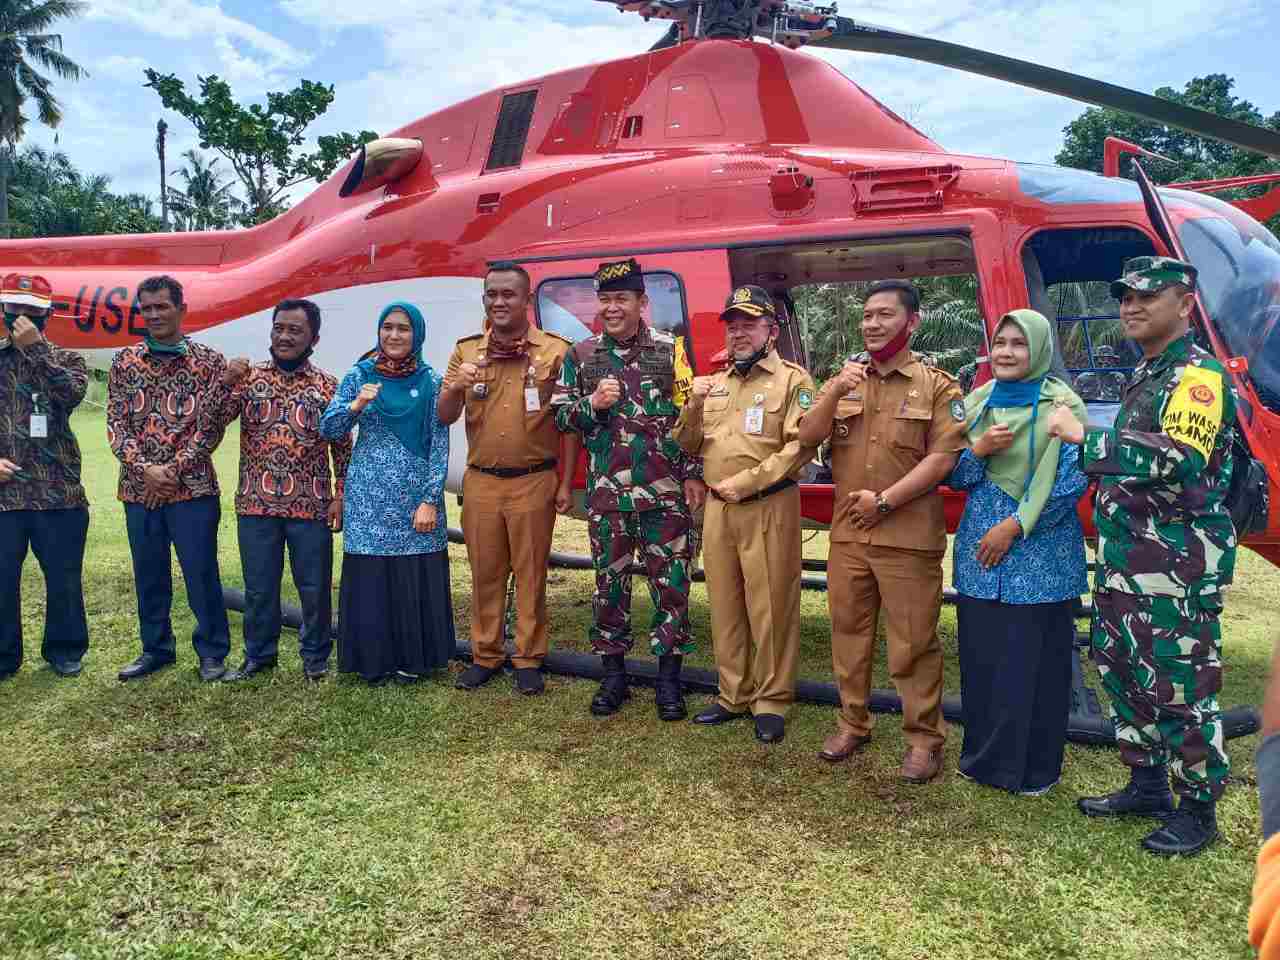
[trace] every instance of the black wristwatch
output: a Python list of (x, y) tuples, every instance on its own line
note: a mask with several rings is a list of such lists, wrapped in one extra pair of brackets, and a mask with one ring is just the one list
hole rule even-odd
[(877, 510), (880, 515), (886, 515), (892, 512), (893, 508), (882, 493), (876, 493), (875, 500)]

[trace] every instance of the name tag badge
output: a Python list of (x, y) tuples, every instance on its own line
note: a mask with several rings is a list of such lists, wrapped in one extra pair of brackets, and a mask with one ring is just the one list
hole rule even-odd
[(537, 412), (541, 409), (540, 396), (539, 391), (537, 387), (526, 387), (524, 391), (526, 412)]
[(48, 428), (47, 415), (43, 414), (32, 414), (30, 418), (30, 437), (33, 439), (46, 439), (48, 436)]
[(751, 435), (761, 435), (763, 432), (764, 420), (764, 408), (761, 406), (753, 406), (745, 412), (744, 433)]

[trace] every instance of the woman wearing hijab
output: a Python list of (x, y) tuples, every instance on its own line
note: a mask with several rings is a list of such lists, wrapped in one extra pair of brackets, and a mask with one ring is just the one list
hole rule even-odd
[(445, 665), (455, 648), (443, 495), (448, 456), (448, 428), (437, 420), (435, 411), (441, 378), (421, 357), (427, 329), (421, 312), (414, 305), (398, 301), (383, 309), (377, 324), (377, 347), (347, 373), (321, 420), (321, 433), (330, 438), (344, 437), (355, 425), (359, 428), (346, 478), (343, 523), (344, 550), (339, 611), (339, 671), (357, 673), (374, 685), (392, 679), (409, 683)]
[(1087, 588), (1083, 531), (1075, 507), (1088, 484), (1079, 467), (1077, 447), (1048, 436), (1047, 422), (1054, 406), (1068, 405), (1084, 423), (1088, 418), (1081, 399), (1062, 382), (1047, 375), (1052, 362), (1054, 338), (1049, 320), (1033, 310), (1016, 310), (1001, 319), (992, 342), (990, 360), (995, 379), (970, 393), (965, 402), (969, 442), (947, 483), (954, 489), (967, 491), (968, 498), (953, 546), (964, 729), (959, 771), (969, 779), (1024, 795), (1042, 795), (1059, 780), (1066, 738), (1076, 600)]

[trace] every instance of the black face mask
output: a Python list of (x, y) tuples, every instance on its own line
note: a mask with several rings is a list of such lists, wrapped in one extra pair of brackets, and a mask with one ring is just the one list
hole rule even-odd
[(772, 343), (767, 341), (761, 348), (749, 357), (741, 360), (734, 359), (733, 363), (740, 376), (744, 377), (748, 374), (755, 364), (765, 357), (771, 349)]
[[(32, 316), (28, 314), (28, 318), (42, 334), (45, 329), (48, 313)], [(13, 314), (6, 311), (4, 314), (4, 324), (7, 331), (11, 334), (15, 324), (21, 315), (19, 314)]]
[(294, 372), (304, 364), (309, 359), (313, 352), (313, 347), (309, 346), (303, 353), (296, 358), (291, 360), (284, 360), (277, 356), (273, 346), (270, 351), (273, 361), (280, 369), (286, 372)]

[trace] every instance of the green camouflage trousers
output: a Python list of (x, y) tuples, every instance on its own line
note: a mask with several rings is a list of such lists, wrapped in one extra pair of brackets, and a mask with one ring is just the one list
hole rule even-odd
[(650, 647), (655, 656), (675, 652), (688, 653), (693, 649), (688, 614), (691, 544), (689, 511), (681, 505), (641, 511), (612, 511), (589, 514), (588, 524), (595, 571), (594, 613), (590, 636), (594, 651), (602, 655), (624, 654), (632, 648), (631, 617), (632, 577), (629, 570), (636, 552), (646, 572), (653, 608)]
[(1092, 654), (1111, 702), (1111, 712), (1122, 760), (1130, 766), (1153, 766), (1170, 762), (1174, 790), (1178, 795), (1205, 801), (1221, 797), (1229, 771), (1217, 694), (1222, 684), (1220, 616), (1222, 605), (1218, 596), (1187, 599), (1099, 590), (1095, 592), (1092, 631)]

